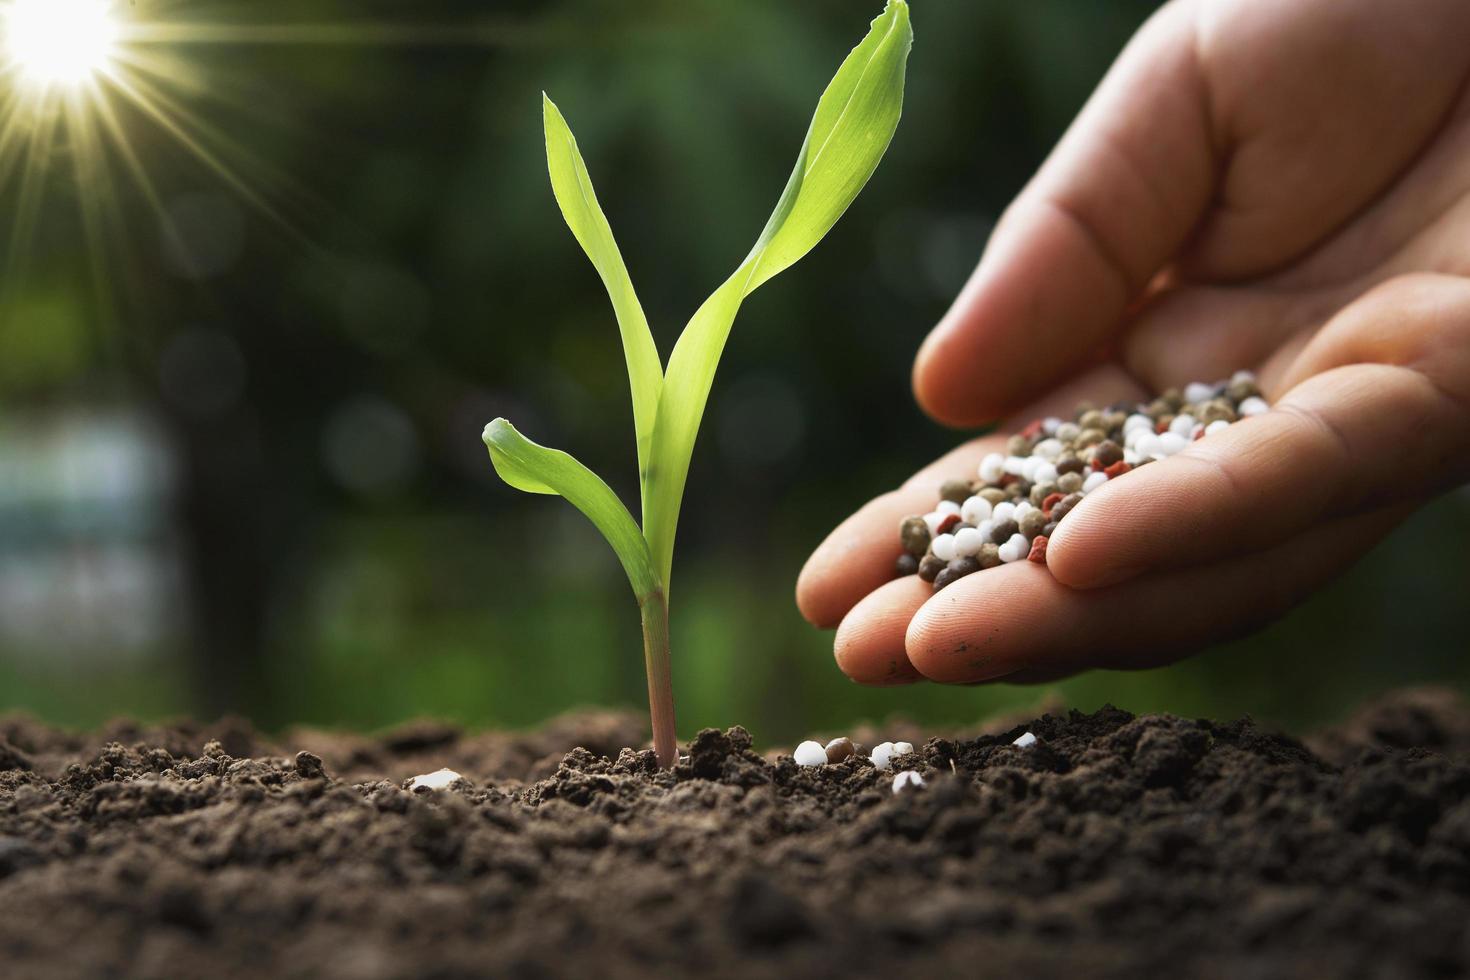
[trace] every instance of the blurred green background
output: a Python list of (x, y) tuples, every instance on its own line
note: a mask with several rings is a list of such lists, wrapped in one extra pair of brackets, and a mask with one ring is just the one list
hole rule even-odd
[[(79, 726), (120, 715), (244, 713), (267, 727), (299, 722), (370, 728), (428, 714), (483, 727), (528, 725), (577, 705), (644, 706), (638, 615), (610, 550), (569, 506), (501, 487), (478, 439), (484, 423), (503, 413), (538, 440), (574, 452), (629, 499), (635, 495), (631, 418), (616, 331), (602, 287), (559, 217), (545, 175), (538, 94), (548, 90), (573, 124), (665, 356), (688, 314), (744, 255), (784, 183), (817, 96), (880, 2), (555, 2), (254, 0), (250, 3), (138, 2), (132, 16), (206, 25), (226, 39), (161, 47), (149, 80), (177, 134), (125, 99), (112, 98), (127, 154), (113, 138), (99, 154), (63, 124), (42, 153), (0, 155), (4, 279), (0, 300), (0, 706)], [(1037, 688), (860, 690), (830, 663), (830, 638), (802, 622), (790, 596), (804, 556), (840, 518), (961, 438), (924, 419), (907, 392), (911, 355), (974, 265), (991, 227), (1153, 4), (1091, 0), (914, 0), (915, 43), (904, 119), (892, 150), (858, 203), (813, 256), (748, 302), (723, 362), (694, 462), (680, 535), (673, 635), (681, 733), (741, 722), (769, 743), (897, 713), (940, 725), (1036, 702)], [(1259, 717), (1298, 728), (1340, 716), (1375, 690), (1412, 681), (1470, 685), (1464, 612), (1470, 591), (1470, 496), (1460, 490), (1422, 512), (1338, 583), (1273, 628), (1164, 671), (1091, 674), (1054, 687), (1069, 704)]]

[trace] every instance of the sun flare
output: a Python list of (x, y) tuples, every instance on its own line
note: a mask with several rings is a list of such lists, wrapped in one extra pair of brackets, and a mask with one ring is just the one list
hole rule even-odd
[(11, 0), (0, 12), (5, 60), (24, 86), (42, 90), (80, 85), (109, 68), (115, 56), (121, 28), (113, 13), (111, 0)]
[(297, 216), (316, 202), (305, 186), (257, 152), (227, 124), (225, 113), (242, 112), (256, 81), (216, 67), (210, 49), (249, 46), (383, 47), (429, 45), (497, 46), (508, 37), (500, 23), (438, 24), (419, 21), (263, 21), (246, 16), (234, 0), (0, 0), (0, 346), (17, 298), (28, 284), (36, 232), (49, 216), (55, 189), (65, 182), (77, 210), (99, 315), (112, 316), (109, 298), (130, 273), (138, 222), (128, 209), (145, 207), (165, 237), (173, 234), (166, 204), (169, 190), (155, 180), (159, 161), (179, 152), (290, 238), (304, 242), (308, 237)]

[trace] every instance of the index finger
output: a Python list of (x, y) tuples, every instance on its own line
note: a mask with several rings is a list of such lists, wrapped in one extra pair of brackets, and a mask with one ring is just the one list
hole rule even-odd
[[(947, 424), (972, 425), (993, 420), (1098, 354), (1148, 283), (1182, 247), (1210, 203), (1217, 170), (1205, 86), (1195, 54), (1192, 3), (1168, 3), (1133, 39), (1046, 163), (1005, 214), (969, 283), (921, 348), (914, 370), (915, 394), (926, 411)], [(973, 383), (976, 364), (995, 365), (983, 387)]]

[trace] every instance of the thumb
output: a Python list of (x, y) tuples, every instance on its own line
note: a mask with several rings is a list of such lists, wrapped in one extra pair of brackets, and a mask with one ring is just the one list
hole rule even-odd
[[(1216, 168), (1205, 88), (1195, 53), (1191, 3), (1172, 3), (1156, 14), (1134, 38), (1040, 171), (1002, 217), (982, 261), (951, 309), (923, 344), (914, 371), (914, 389), (921, 406), (938, 420), (958, 426), (991, 422), (1097, 356), (1133, 299), (1182, 246), (1210, 203)], [(977, 384), (977, 365), (984, 364), (983, 384)]]

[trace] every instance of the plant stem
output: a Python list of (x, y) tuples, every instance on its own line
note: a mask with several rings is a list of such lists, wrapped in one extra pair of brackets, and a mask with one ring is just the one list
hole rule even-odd
[(667, 599), (661, 588), (641, 598), (640, 607), (645, 643), (645, 656), (654, 747), (659, 765), (664, 768), (672, 768), (677, 760), (677, 746), (672, 686)]

